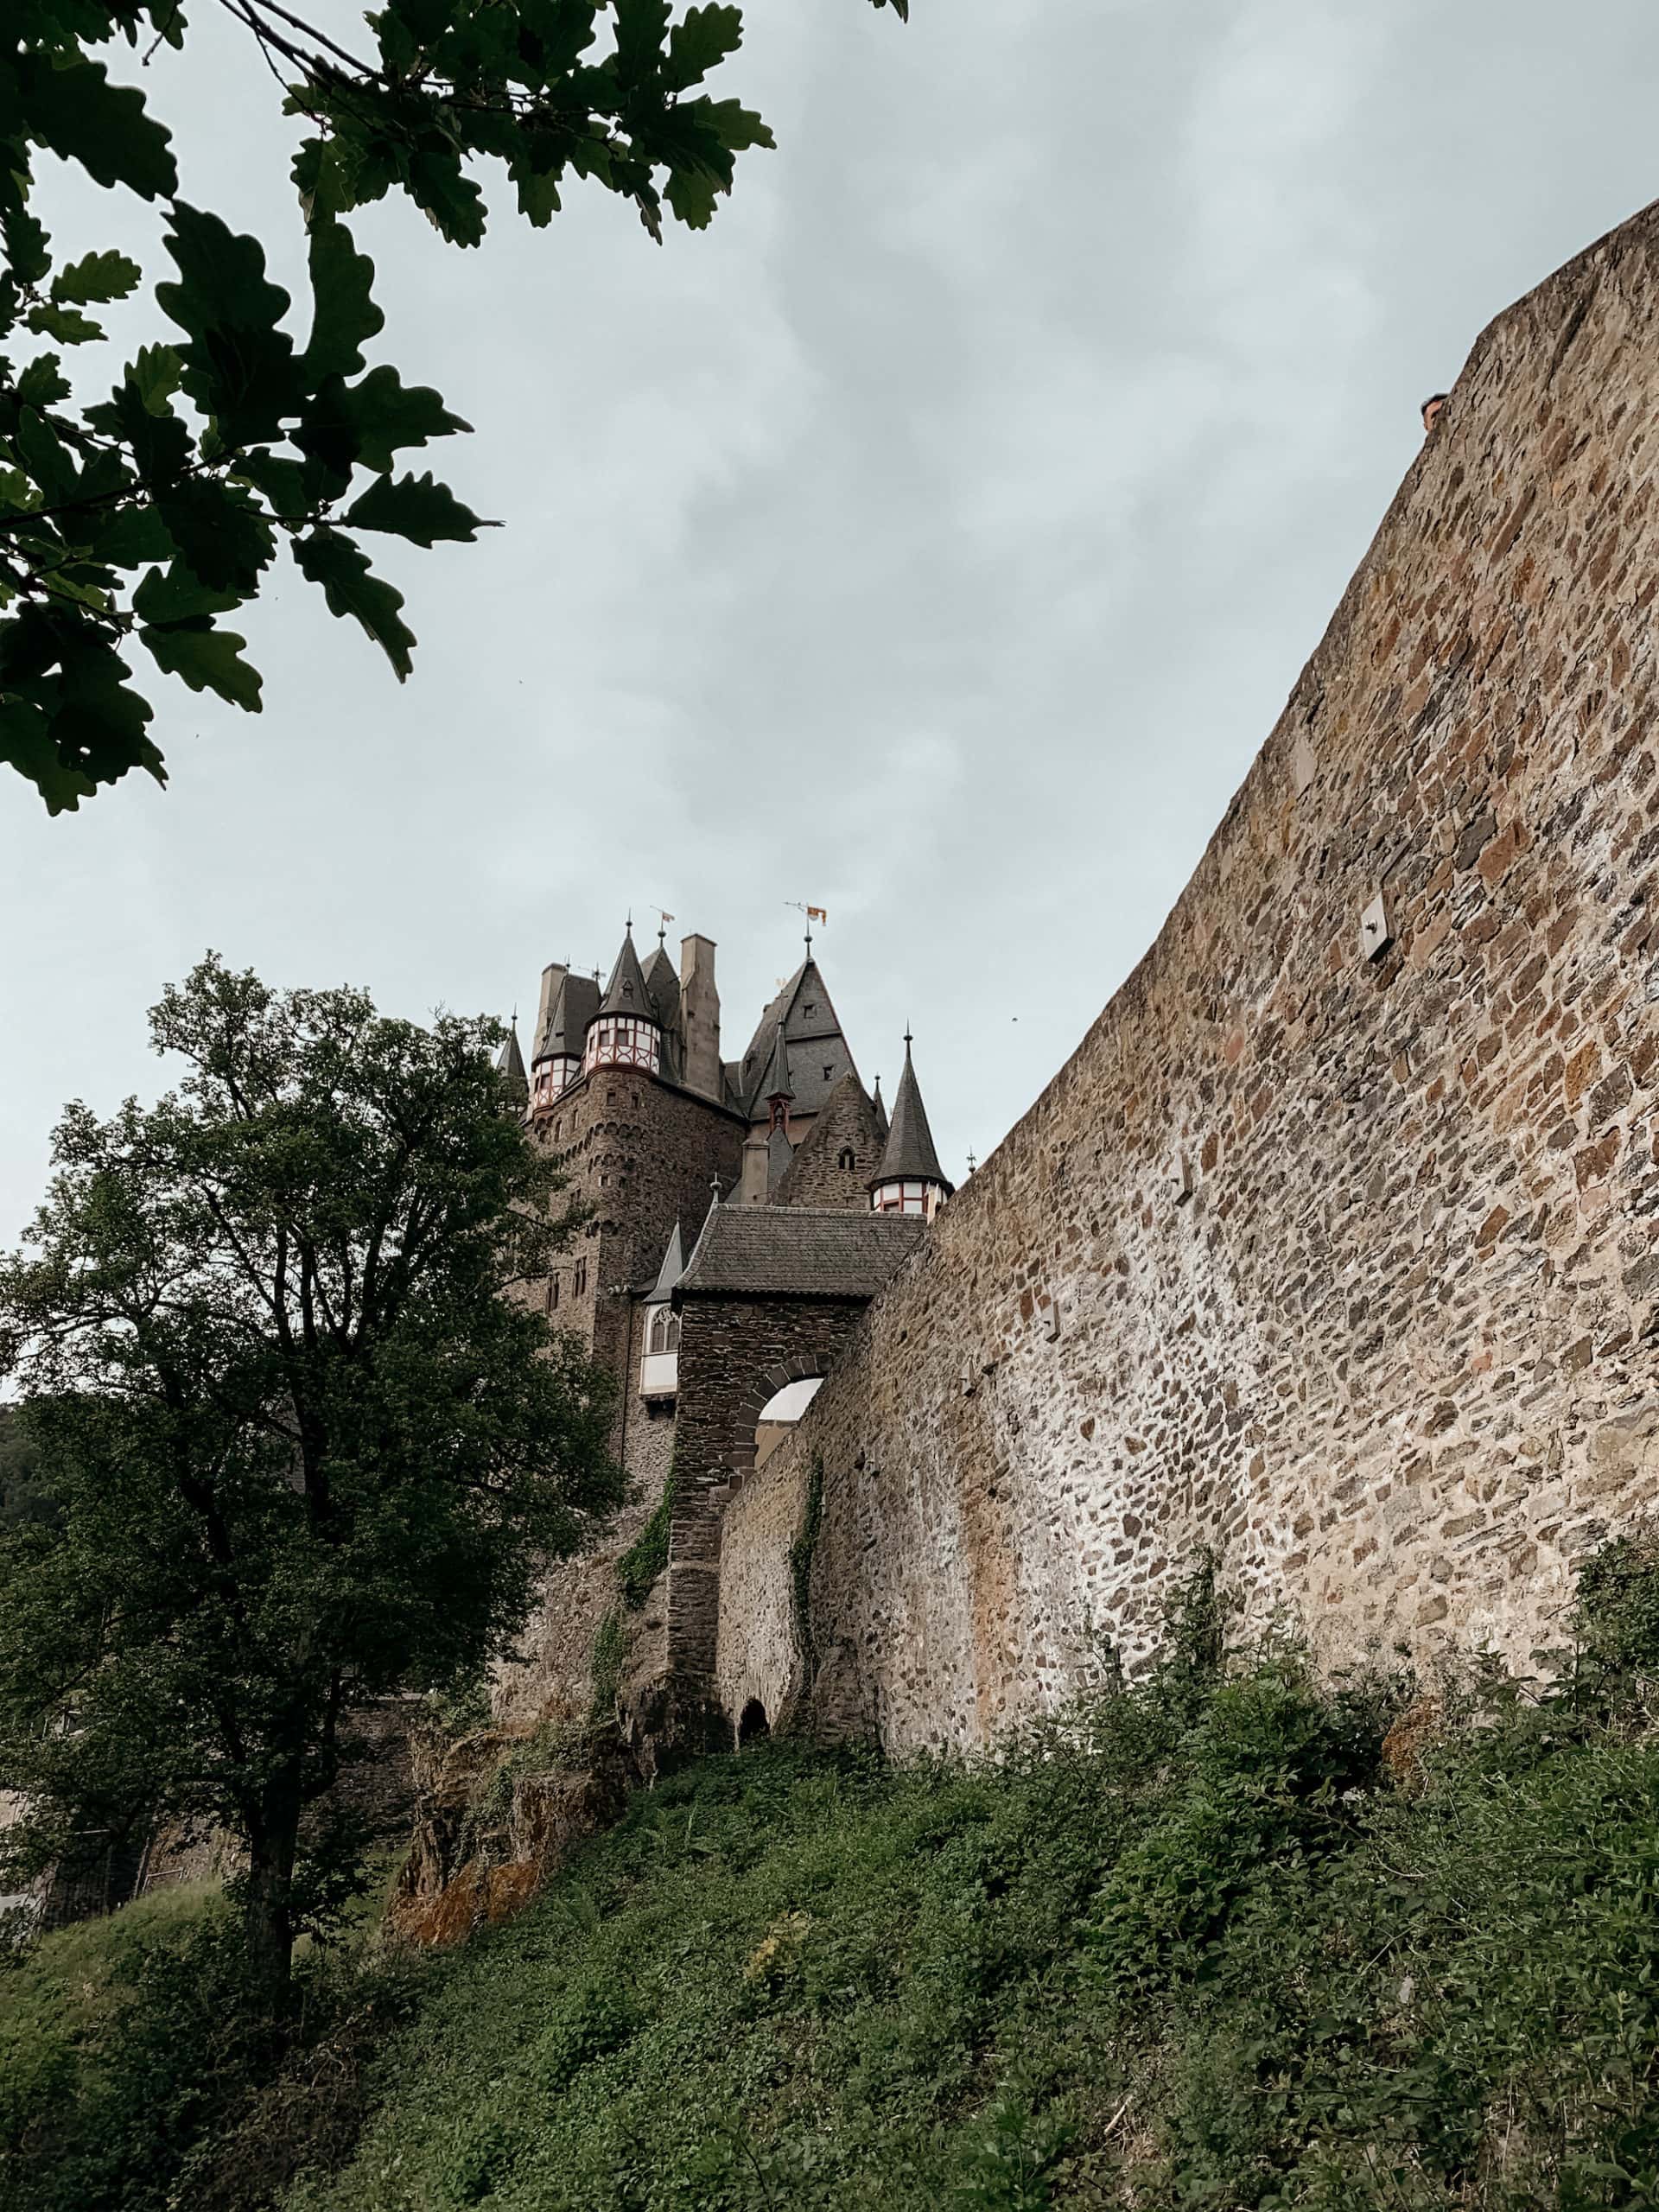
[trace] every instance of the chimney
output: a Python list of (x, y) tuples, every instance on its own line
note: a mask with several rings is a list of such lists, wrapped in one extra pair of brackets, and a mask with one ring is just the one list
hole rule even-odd
[(705, 937), (692, 934), (683, 940), (681, 957), (681, 1007), (684, 1040), (684, 1082), (687, 1089), (720, 1103), (722, 1090), (720, 1030), (720, 1005), (715, 975), (715, 944)]
[(536, 1025), (531, 1039), (531, 1063), (540, 1051), (549, 1020), (560, 989), (568, 971), (563, 963), (550, 963), (543, 971), (539, 1006)]

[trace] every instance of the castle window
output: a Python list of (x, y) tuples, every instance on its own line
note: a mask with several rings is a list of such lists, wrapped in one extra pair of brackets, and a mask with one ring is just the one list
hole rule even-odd
[(828, 1082), (833, 1076), (833, 1065), (825, 1065), (823, 1071), (824, 1079)]
[(561, 1277), (556, 1272), (550, 1276), (548, 1303), (550, 1311), (555, 1310), (559, 1306), (561, 1288)]
[(677, 1361), (681, 1328), (680, 1318), (667, 1301), (662, 1301), (649, 1309), (640, 1376), (639, 1391), (646, 1399), (673, 1396), (677, 1388)]
[(886, 1183), (878, 1187), (873, 1197), (873, 1208), (880, 1212), (931, 1217), (932, 1209), (930, 1200), (934, 1198), (935, 1186), (919, 1180)]
[(656, 1074), (660, 1067), (660, 1033), (655, 1023), (631, 1016), (597, 1020), (588, 1033), (582, 1065), (588, 1072), (602, 1066), (632, 1067)]
[(574, 1293), (578, 1296), (584, 1294), (587, 1287), (588, 1265), (586, 1259), (576, 1262), (574, 1272)]
[(838, 1166), (843, 1172), (854, 1172), (857, 1165), (855, 1154), (852, 1148), (844, 1147), (838, 1155)]

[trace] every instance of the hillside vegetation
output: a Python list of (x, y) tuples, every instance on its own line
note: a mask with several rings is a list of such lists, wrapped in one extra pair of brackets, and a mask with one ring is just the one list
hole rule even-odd
[[(217, 1924), (56, 1936), (0, 1980), (0, 2199), (22, 2211), (280, 2203), (289, 2212), (750, 2212), (750, 2208), (943, 2207), (1001, 2212), (1053, 2206), (1631, 2208), (1659, 2202), (1659, 1751), (1647, 1704), (1659, 1651), (1659, 1577), (1646, 1539), (1611, 1546), (1586, 1575), (1578, 1654), (1542, 1698), (1494, 1675), (1424, 1701), (1402, 1683), (1319, 1689), (1289, 1652), (1220, 1666), (1206, 1584), (1194, 1585), (1156, 1678), (1027, 1738), (1000, 1765), (915, 1764), (774, 1745), (706, 1763), (645, 1795), (514, 1923), (453, 1955), (416, 1961), (368, 1949), (305, 1964), (309, 2018), (289, 2045), (215, 2062), (211, 1978), (187, 1968), (225, 1939)], [(87, 1945), (129, 1947), (95, 2005), (56, 2022), (50, 1993), (86, 1975)]]

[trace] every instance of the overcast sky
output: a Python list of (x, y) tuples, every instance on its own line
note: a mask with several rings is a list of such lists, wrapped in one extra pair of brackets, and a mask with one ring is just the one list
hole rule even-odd
[[(747, 156), (711, 232), (671, 231), (659, 252), (620, 201), (577, 193), (548, 232), (519, 225), (505, 189), (483, 249), (457, 252), (402, 204), (356, 218), (389, 324), (372, 354), (437, 387), (477, 432), (433, 451), (439, 474), (504, 531), (429, 554), (381, 540), (422, 644), (407, 686), (288, 569), (245, 626), (267, 681), (254, 718), (155, 681), (171, 790), (137, 776), (54, 821), (18, 779), (0, 783), (0, 1243), (13, 1242), (41, 1193), (56, 1110), (160, 1088), (143, 1011), (210, 946), (279, 983), (361, 982), (386, 1009), (532, 1010), (543, 962), (609, 966), (630, 904), (647, 944), (658, 906), (717, 940), (728, 1057), (801, 951), (797, 900), (829, 907), (821, 958), (862, 1074), (896, 1076), (906, 1019), (947, 1167), (991, 1151), (1154, 938), (1322, 630), (1419, 442), (1417, 401), (1452, 378), (1487, 319), (1658, 192), (1659, 13), (1649, 0), (915, 0), (909, 29), (859, 0), (763, 0), (725, 80), (774, 124), (779, 150)], [(259, 231), (291, 286), (303, 253), (275, 87), (223, 14), (198, 0), (189, 51), (143, 73), (175, 136), (185, 194)], [(55, 183), (46, 210), (67, 247), (149, 240), (118, 198)]]

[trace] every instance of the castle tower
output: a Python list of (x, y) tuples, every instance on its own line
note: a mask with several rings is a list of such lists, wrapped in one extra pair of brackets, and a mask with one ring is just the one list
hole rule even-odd
[(655, 1075), (663, 1071), (664, 1025), (652, 998), (633, 944), (630, 920), (605, 994), (584, 1040), (582, 1070), (587, 1075), (605, 1068), (626, 1068)]
[(872, 1207), (879, 1212), (920, 1215), (930, 1221), (955, 1188), (944, 1174), (933, 1141), (912, 1059), (912, 1037), (906, 1031), (906, 1058), (880, 1165), (870, 1181)]
[(532, 1043), (531, 1103), (533, 1115), (545, 1114), (581, 1075), (584, 1036), (598, 1009), (600, 995), (596, 983), (554, 963), (543, 970), (542, 1009)]

